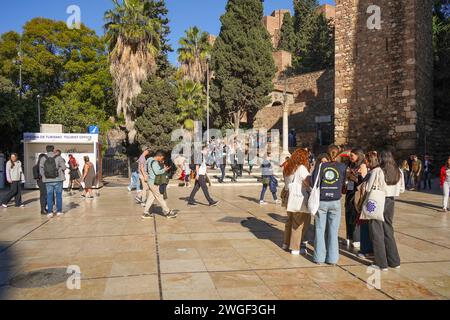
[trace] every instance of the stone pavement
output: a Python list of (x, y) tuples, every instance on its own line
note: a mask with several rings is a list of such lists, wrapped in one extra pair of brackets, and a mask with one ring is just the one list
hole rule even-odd
[[(441, 199), (438, 195), (408, 192), (397, 202), (395, 222), (396, 232), (402, 263), (401, 269), (381, 273), (381, 290), (368, 289), (366, 283), (368, 261), (358, 259), (354, 253), (342, 246), (339, 266), (316, 266), (311, 260), (311, 255), (294, 257), (280, 249), (282, 242), (285, 215), (282, 208), (273, 204), (262, 206), (257, 204), (260, 187), (212, 188), (212, 195), (221, 201), (219, 207), (211, 208), (201, 205), (188, 209), (184, 201), (191, 189), (173, 187), (169, 189), (170, 206), (180, 210), (178, 219), (169, 220), (159, 215), (153, 220), (141, 220), (142, 208), (134, 203), (134, 194), (121, 187), (105, 187), (98, 198), (91, 200), (82, 199), (79, 194), (64, 197), (66, 216), (49, 220), (38, 214), (37, 191), (25, 194), (28, 204), (25, 209), (8, 208), (0, 210), (0, 298), (5, 299), (448, 299), (450, 295), (450, 246), (449, 215), (438, 212)], [(79, 266), (81, 273), (80, 290), (67, 288), (67, 266)], [(75, 275), (68, 283), (77, 284)], [(199, 194), (198, 199), (206, 204), (203, 195)], [(344, 223), (339, 234), (344, 235)]]

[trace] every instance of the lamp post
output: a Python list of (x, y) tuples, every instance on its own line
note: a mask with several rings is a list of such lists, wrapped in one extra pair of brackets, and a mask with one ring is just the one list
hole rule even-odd
[(211, 58), (210, 54), (207, 54), (206, 57), (206, 80), (207, 84), (206, 88), (207, 94), (207, 143), (209, 146), (210, 138), (210, 131), (209, 133), (210, 127), (210, 73), (209, 66)]
[(39, 95), (37, 95), (37, 99), (38, 115), (38, 121), (39, 127), (40, 129), (41, 121), (41, 115), (40, 104), (41, 96)]
[(289, 129), (288, 116), (289, 108), (287, 102), (287, 76), (285, 73), (284, 78), (284, 86), (283, 99), (284, 97), (283, 106), (283, 146), (282, 159), (284, 159), (289, 156), (290, 156), (289, 149)]
[(17, 59), (15, 59), (14, 58), (13, 63), (19, 66), (19, 99), (23, 98), (22, 97), (22, 68), (23, 62), (22, 57), (21, 46), (21, 42), (19, 45), (17, 56), (18, 56)]

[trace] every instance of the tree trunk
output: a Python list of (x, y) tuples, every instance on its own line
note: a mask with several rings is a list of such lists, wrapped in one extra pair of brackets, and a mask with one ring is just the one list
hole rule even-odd
[(240, 112), (238, 111), (233, 114), (234, 118), (234, 128), (236, 133), (238, 133), (238, 132), (240, 125)]

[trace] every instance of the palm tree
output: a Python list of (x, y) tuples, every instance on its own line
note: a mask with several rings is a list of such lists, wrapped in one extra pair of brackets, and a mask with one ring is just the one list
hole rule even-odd
[(132, 107), (131, 103), (133, 98), (137, 96), (141, 91), (141, 83), (147, 79), (156, 69), (156, 58), (160, 49), (160, 44), (161, 24), (156, 7), (152, 0), (112, 0), (114, 4), (114, 9), (110, 10), (105, 13), (105, 17), (106, 23), (104, 27), (106, 32), (106, 39), (109, 45), (110, 55), (110, 71), (113, 77), (114, 83), (114, 90), (117, 101), (117, 116), (124, 115), (129, 142), (133, 143), (135, 138), (136, 132), (134, 128), (135, 112)]
[(195, 26), (190, 28), (185, 32), (185, 36), (179, 40), (180, 47), (177, 51), (179, 56), (178, 59), (181, 64), (181, 72), (183, 73), (183, 77), (198, 82), (204, 82), (206, 70), (206, 56), (210, 53), (212, 46), (208, 39), (209, 34), (206, 32), (201, 32), (199, 28)]
[(188, 120), (196, 121), (200, 121), (204, 118), (205, 96), (203, 90), (203, 86), (199, 83), (189, 79), (178, 80), (178, 97), (177, 104), (179, 109), (179, 113), (178, 118), (179, 123), (184, 123)]

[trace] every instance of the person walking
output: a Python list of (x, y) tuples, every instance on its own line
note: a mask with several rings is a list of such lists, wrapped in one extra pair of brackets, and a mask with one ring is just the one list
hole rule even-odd
[(306, 246), (307, 242), (306, 236), (311, 220), (311, 215), (307, 211), (307, 204), (309, 196), (310, 180), (308, 153), (305, 149), (296, 149), (284, 167), (283, 174), (285, 182), (285, 197), (287, 198), (286, 207), (289, 200), (289, 184), (294, 183), (301, 185), (301, 192), (303, 196), (303, 201), (298, 212), (293, 212), (287, 211), (288, 219), (285, 226), (283, 250), (290, 250), (292, 255), (307, 255), (307, 250)]
[(271, 153), (267, 153), (267, 155), (263, 161), (261, 165), (262, 175), (262, 189), (260, 195), (260, 205), (265, 205), (268, 203), (264, 200), (267, 189), (269, 188), (276, 205), (277, 204), (281, 204), (281, 200), (277, 199), (277, 192), (278, 182), (274, 175), (274, 173), (270, 157)]
[(139, 194), (141, 191), (141, 184), (139, 176), (139, 166), (137, 160), (139, 160), (135, 157), (132, 162), (130, 168), (131, 174), (129, 187), (128, 185), (127, 190), (130, 192), (135, 189), (136, 189), (137, 193)]
[(325, 263), (332, 265), (337, 265), (339, 258), (339, 250), (338, 235), (341, 218), (341, 207), (342, 189), (346, 175), (346, 165), (336, 161), (339, 154), (339, 147), (332, 145), (328, 149), (328, 154), (330, 161), (316, 167), (311, 177), (311, 181), (316, 181), (316, 177), (319, 177), (320, 195), (320, 202), (319, 209), (315, 217), (315, 231), (316, 233), (314, 249), (314, 262), (320, 265)]
[(216, 206), (220, 201), (216, 201), (210, 196), (207, 185), (207, 166), (205, 160), (207, 153), (207, 148), (204, 148), (201, 153), (201, 160), (201, 164), (198, 164), (200, 161), (195, 161), (197, 162), (195, 170), (196, 174), (195, 179), (195, 184), (193, 189), (189, 197), (188, 201), (188, 205), (194, 206), (197, 205), (195, 200), (195, 196), (201, 187), (203, 193), (209, 204), (209, 206)]
[(421, 179), (420, 178), (423, 170), (423, 166), (422, 161), (418, 159), (417, 155), (413, 155), (413, 160), (411, 164), (410, 177), (411, 177), (410, 181), (411, 187), (410, 191), (419, 190), (420, 190), (420, 183)]
[(165, 175), (171, 168), (167, 166), (161, 167), (165, 160), (165, 156), (162, 151), (158, 151), (154, 157), (150, 157), (146, 162), (146, 173), (147, 177), (146, 182), (149, 192), (145, 205), (144, 213), (142, 217), (144, 219), (148, 219), (153, 218), (153, 213), (150, 212), (151, 207), (156, 199), (162, 208), (164, 216), (169, 219), (172, 218), (176, 218), (177, 214), (174, 210), (170, 210), (163, 196), (160, 191), (159, 185), (160, 183), (156, 180), (159, 180), (160, 176)]
[(423, 174), (422, 178), (423, 184), (423, 189), (424, 191), (428, 185), (429, 190), (433, 189), (432, 188), (431, 180), (432, 178), (432, 173), (434, 169), (433, 161), (432, 161), (430, 156), (429, 154), (425, 154), (424, 158), (423, 167)]
[(93, 199), (94, 197), (93, 190), (92, 190), (96, 183), (96, 174), (94, 165), (90, 160), (88, 156), (85, 156), (84, 159), (85, 165), (84, 163), (82, 181), (84, 181), (85, 187), (85, 189), (82, 195), (82, 197)]
[(42, 179), (45, 184), (47, 192), (47, 218), (53, 218), (53, 212), (54, 198), (56, 198), (56, 216), (59, 217), (63, 215), (63, 204), (62, 197), (63, 187), (63, 183), (66, 179), (65, 174), (66, 167), (64, 159), (60, 156), (58, 156), (55, 152), (54, 146), (50, 145), (46, 147), (47, 154), (39, 161), (40, 176), (41, 174)]
[(33, 168), (33, 178), (35, 179), (39, 189), (40, 195), (40, 201), (41, 213), (42, 215), (46, 215), (48, 214), (47, 209), (47, 192), (45, 184), (41, 175), (40, 176), (39, 164), (42, 158), (46, 156), (45, 154), (40, 154), (38, 158), (38, 160), (36, 164)]
[(385, 221), (377, 220), (369, 220), (369, 229), (373, 243), (374, 255), (374, 263), (371, 267), (386, 271), (388, 267), (395, 268), (400, 268), (400, 258), (395, 240), (393, 222), (394, 216), (395, 198), (405, 191), (404, 179), (402, 171), (398, 167), (392, 154), (390, 151), (384, 151), (379, 154), (379, 160), (380, 166), (372, 170), (365, 191), (370, 192), (375, 184), (379, 185), (378, 189), (384, 192), (385, 196), (385, 203), (383, 215)]
[(440, 175), (440, 185), (443, 191), (443, 207), (442, 211), (446, 213), (449, 209), (450, 184), (450, 156), (449, 156), (445, 165), (441, 168)]
[(6, 194), (4, 196), (1, 201), (2, 208), (7, 208), (10, 201), (14, 196), (15, 200), (15, 206), (22, 208), (26, 206), (22, 202), (22, 185), (25, 181), (21, 162), (18, 158), (18, 154), (12, 153), (9, 160), (6, 164), (6, 179), (10, 186), (10, 191)]
[(227, 155), (228, 148), (226, 144), (223, 144), (220, 149), (221, 154), (220, 152), (221, 157), (219, 157), (219, 165), (221, 172), (221, 176), (219, 179), (219, 183), (224, 183), (224, 181), (226, 173)]
[(80, 172), (79, 169), (79, 165), (77, 161), (74, 156), (71, 153), (69, 156), (68, 166), (69, 168), (69, 179), (70, 177), (68, 191), (71, 192), (74, 182), (76, 182), (81, 192), (82, 190), (83, 192), (83, 188), (79, 179), (81, 178)]
[(146, 199), (147, 201), (147, 196), (149, 192), (148, 177), (146, 170), (147, 157), (148, 157), (150, 153), (149, 149), (145, 149), (141, 155), (138, 159), (138, 163), (139, 177), (142, 187), (142, 191), (135, 197), (135, 200), (143, 206), (145, 207)]
[(356, 224), (358, 213), (356, 209), (354, 201), (356, 192), (358, 187), (362, 182), (366, 176), (368, 171), (365, 162), (365, 155), (362, 149), (356, 148), (351, 150), (349, 158), (351, 163), (347, 169), (346, 182), (345, 212), (346, 234), (345, 244), (349, 247), (350, 245), (355, 248), (360, 248), (360, 227)]
[(400, 169), (402, 172), (404, 177), (405, 183), (405, 187), (408, 187), (409, 181), (410, 171), (410, 167), (408, 163), (408, 160), (403, 160), (401, 166), (400, 165)]

